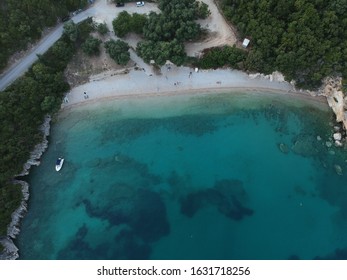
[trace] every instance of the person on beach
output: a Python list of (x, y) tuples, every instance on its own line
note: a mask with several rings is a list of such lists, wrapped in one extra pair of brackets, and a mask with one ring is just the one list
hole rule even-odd
[(88, 99), (89, 97), (85, 91), (84, 94), (84, 99)]

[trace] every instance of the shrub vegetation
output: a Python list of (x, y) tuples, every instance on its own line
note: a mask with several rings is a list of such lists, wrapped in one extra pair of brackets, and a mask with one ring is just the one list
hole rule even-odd
[(234, 46), (233, 47), (227, 46), (222, 47), (217, 47), (205, 50), (201, 59), (199, 59), (197, 65), (201, 68), (205, 69), (212, 68), (216, 69), (221, 67), (226, 66), (236, 69), (243, 69), (244, 65), (243, 64), (247, 57), (247, 52), (241, 49), (239, 49)]
[(106, 42), (105, 43), (105, 47), (106, 51), (110, 56), (113, 60), (115, 60), (117, 64), (122, 65), (126, 65), (130, 59), (130, 54), (128, 50), (129, 46), (126, 42), (119, 40), (116, 41), (112, 39)]
[(104, 35), (108, 33), (109, 31), (108, 27), (107, 27), (106, 23), (100, 23), (99, 25), (98, 23), (96, 27), (98, 32), (102, 35)]
[(100, 51), (100, 48), (99, 48), (102, 41), (99, 39), (95, 38), (91, 36), (90, 35), (82, 45), (82, 48), (83, 52), (90, 56), (95, 55), (99, 55)]
[[(21, 190), (21, 186), (17, 184), (13, 185), (9, 184), (10, 185), (4, 185), (6, 186), (0, 188), (0, 203), (1, 207), (0, 212), (0, 236), (3, 236), (7, 234), (7, 226), (10, 224), (11, 220), (11, 216), (14, 211), (19, 207), (21, 200), (22, 193)], [(0, 248), (0, 254), (1, 252), (3, 248)]]

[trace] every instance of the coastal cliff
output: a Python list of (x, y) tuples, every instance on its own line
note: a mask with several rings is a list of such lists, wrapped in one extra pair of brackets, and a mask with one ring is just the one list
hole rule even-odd
[(342, 146), (346, 139), (347, 121), (347, 96), (343, 93), (342, 88), (342, 77), (327, 77), (324, 81), (323, 85), (319, 92), (319, 95), (325, 96), (329, 105), (332, 109), (336, 117), (336, 121), (338, 124), (342, 124), (342, 127), (336, 126), (334, 127), (335, 131), (333, 135), (334, 140), (336, 146)]
[[(19, 180), (13, 180), (13, 184), (20, 184), (22, 187), (22, 200), (20, 206), (13, 212), (12, 216), (12, 220), (7, 229), (7, 236), (0, 239), (0, 243), (4, 248), (3, 252), (0, 255), (0, 260), (11, 260), (19, 258), (18, 249), (13, 242), (13, 241), (20, 232), (19, 226), (20, 222), (27, 210), (27, 202), (29, 198), (29, 185), (27, 182)], [(31, 152), (29, 160), (25, 163), (23, 167), (23, 171), (14, 177), (21, 177), (29, 174), (29, 171), (32, 165), (38, 166), (41, 162), (39, 160), (44, 152), (48, 146), (48, 142), (47, 138), (50, 132), (50, 126), (51, 116), (47, 115), (40, 129), (42, 131), (43, 137), (42, 142), (36, 145), (33, 151)]]

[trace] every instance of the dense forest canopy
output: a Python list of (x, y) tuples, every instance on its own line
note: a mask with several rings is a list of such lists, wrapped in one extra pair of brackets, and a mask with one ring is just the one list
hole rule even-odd
[(154, 60), (157, 65), (163, 65), (166, 60), (170, 60), (177, 65), (180, 65), (184, 62), (186, 55), (184, 51), (184, 47), (183, 42), (196, 39), (200, 36), (202, 31), (200, 25), (195, 21), (200, 18), (205, 18), (210, 14), (206, 4), (193, 0), (159, 0), (158, 5), (162, 12), (158, 14), (154, 12), (149, 13), (147, 20), (144, 25), (143, 30), (145, 41), (140, 42), (137, 47), (137, 52), (147, 63)]
[(15, 52), (24, 49), (30, 41), (32, 42), (40, 38), (42, 31), (45, 27), (54, 26), (59, 18), (67, 15), (69, 11), (72, 11), (83, 7), (87, 4), (87, 0), (0, 0), (0, 70), (6, 66), (9, 56)]
[(288, 80), (294, 79), (301, 87), (318, 87), (323, 77), (334, 74), (342, 74), (345, 79), (347, 74), (347, 0), (230, 0), (222, 0), (222, 7), (226, 16), (237, 28), (243, 37), (251, 38), (251, 48), (246, 63), (247, 69), (268, 73), (277, 70), (283, 72)]

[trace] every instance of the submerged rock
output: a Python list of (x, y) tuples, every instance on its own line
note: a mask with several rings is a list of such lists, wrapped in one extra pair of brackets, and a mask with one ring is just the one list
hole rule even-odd
[(326, 147), (330, 148), (331, 146), (332, 148), (332, 143), (330, 141), (326, 141), (325, 145), (326, 143)]
[(333, 136), (334, 140), (341, 141), (342, 137), (342, 134), (338, 132), (336, 133), (334, 133)]
[(247, 201), (247, 194), (241, 181), (234, 179), (226, 179), (222, 180), (216, 181), (214, 187), (190, 193), (181, 200), (181, 213), (191, 218), (202, 208), (209, 206), (215, 206), (221, 214), (233, 220), (240, 220), (248, 216), (253, 215), (254, 211), (251, 209), (245, 206)]
[(340, 141), (336, 140), (335, 142), (335, 146), (338, 147), (342, 147), (343, 145)]
[(289, 150), (288, 146), (285, 144), (284, 143), (280, 143), (279, 146), (280, 151), (285, 154), (288, 154)]
[(341, 166), (337, 164), (335, 164), (334, 167), (337, 174), (341, 176), (343, 175), (343, 171)]
[(301, 134), (295, 140), (294, 144), (291, 149), (292, 149), (293, 152), (299, 155), (301, 155), (305, 157), (308, 157), (317, 155), (319, 152), (317, 148), (314, 144), (315, 142), (315, 138), (309, 135)]
[(101, 159), (99, 158), (95, 158), (91, 160), (86, 163), (86, 166), (92, 168), (98, 167), (101, 163)]

